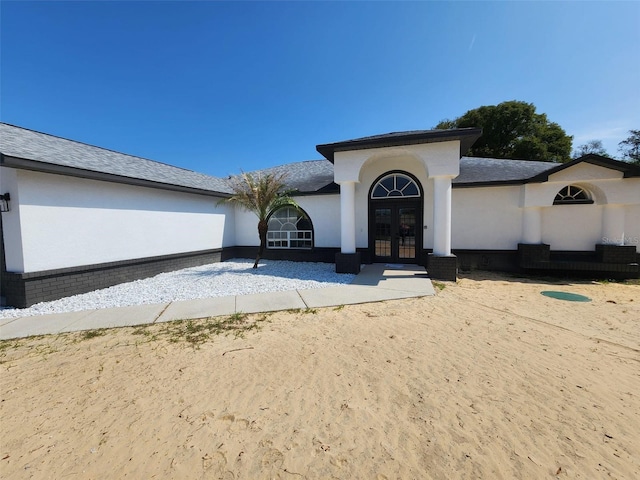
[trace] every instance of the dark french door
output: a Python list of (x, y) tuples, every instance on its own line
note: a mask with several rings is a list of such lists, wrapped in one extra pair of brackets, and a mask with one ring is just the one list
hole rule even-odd
[(405, 201), (396, 203), (388, 200), (372, 203), (370, 207), (370, 248), (374, 262), (416, 263), (422, 244), (422, 212), (419, 203)]

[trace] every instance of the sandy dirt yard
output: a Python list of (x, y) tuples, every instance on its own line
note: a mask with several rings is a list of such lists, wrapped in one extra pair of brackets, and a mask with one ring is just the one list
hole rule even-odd
[[(188, 322), (50, 336), (2, 342), (0, 353), (0, 476), (4, 479), (457, 479), (566, 479), (640, 479), (640, 285), (614, 283), (546, 281), (475, 272), (448, 284), (433, 297), (313, 310), (220, 318)], [(578, 293), (592, 298), (587, 304), (563, 301), (541, 296), (543, 289)]]

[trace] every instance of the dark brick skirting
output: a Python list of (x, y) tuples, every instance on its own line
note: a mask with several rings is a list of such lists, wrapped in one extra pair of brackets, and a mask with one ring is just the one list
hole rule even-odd
[(111, 286), (121, 283), (150, 277), (162, 273), (226, 260), (233, 256), (233, 249), (214, 249), (210, 250), (152, 257), (68, 268), (27, 273), (19, 273), (3, 272), (1, 287), (7, 305), (19, 308), (24, 308), (40, 302), (54, 300)]
[(596, 257), (598, 261), (606, 263), (621, 264), (637, 262), (637, 256), (636, 247), (633, 245), (619, 245), (597, 244), (595, 247)]
[(455, 255), (445, 256), (437, 256), (431, 253), (428, 257), (426, 269), (430, 278), (440, 280), (453, 281), (457, 281), (457, 258)]
[(486, 250), (456, 249), (452, 252), (457, 256), (459, 269), (462, 273), (477, 270), (496, 271), (505, 272), (515, 272), (519, 270), (518, 263), (518, 252), (515, 250)]
[(343, 253), (335, 253), (335, 269), (336, 273), (358, 274), (361, 269), (361, 264), (362, 260), (360, 252), (347, 254)]
[[(322, 247), (317, 247), (307, 250), (302, 249), (298, 250), (294, 249), (266, 249), (263, 256), (264, 259), (277, 260), (330, 263), (334, 263), (336, 253), (340, 253), (340, 248)], [(237, 246), (232, 249), (234, 257), (251, 259), (255, 258), (258, 250), (258, 246)], [(368, 264), (372, 263), (370, 252), (368, 248), (358, 248), (357, 251), (361, 256), (362, 264)]]
[[(479, 270), (543, 274), (568, 275), (623, 279), (628, 278), (640, 278), (640, 272), (638, 264), (640, 259), (635, 246), (595, 245), (595, 251), (551, 251), (549, 244), (518, 244), (518, 250), (484, 250), (454, 249), (452, 253), (457, 257), (457, 264), (460, 272)], [(427, 267), (432, 256), (430, 250), (423, 250), (420, 264)]]
[[(339, 252), (340, 248), (315, 248), (313, 249), (265, 249), (262, 259), (271, 260), (284, 260), (310, 262), (333, 263), (335, 260), (335, 254)], [(242, 258), (253, 259), (257, 256), (258, 246), (236, 246), (231, 249), (235, 258)]]
[(550, 259), (550, 245), (546, 244), (518, 244), (518, 261), (521, 266), (524, 266), (532, 262), (549, 261)]
[[(520, 271), (518, 264), (518, 251), (514, 250), (462, 249), (454, 249), (452, 252), (457, 259), (457, 265), (460, 272), (467, 272), (475, 270), (482, 270), (508, 272), (515, 272)], [(424, 249), (418, 263), (423, 266), (427, 267), (432, 250)]]
[(597, 277), (621, 279), (640, 278), (640, 267), (638, 263), (638, 256), (635, 246), (595, 245), (595, 251), (587, 252), (568, 252), (550, 251), (549, 245), (532, 245), (518, 244), (518, 264), (525, 271), (533, 271), (540, 273)]

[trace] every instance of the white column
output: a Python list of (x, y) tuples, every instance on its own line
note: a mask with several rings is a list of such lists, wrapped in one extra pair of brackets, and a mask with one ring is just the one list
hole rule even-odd
[(433, 207), (434, 229), (434, 242), (433, 253), (437, 256), (446, 256), (451, 255), (451, 177), (447, 176), (438, 176), (434, 178), (434, 198)]
[(522, 244), (542, 244), (542, 207), (524, 207), (523, 212), (522, 235)]
[(602, 229), (602, 239), (601, 243), (612, 245), (624, 245), (624, 206), (607, 204), (603, 206)]
[(356, 238), (355, 215), (355, 182), (351, 181), (340, 182), (340, 206), (341, 218), (340, 222), (341, 228), (341, 253), (350, 254), (356, 252)]

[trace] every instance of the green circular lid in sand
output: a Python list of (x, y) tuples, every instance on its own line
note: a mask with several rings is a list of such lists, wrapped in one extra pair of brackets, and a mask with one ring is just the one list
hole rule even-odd
[(553, 298), (567, 301), (580, 302), (590, 302), (591, 300), (590, 298), (582, 295), (572, 293), (557, 291), (542, 291), (541, 294), (545, 296)]

